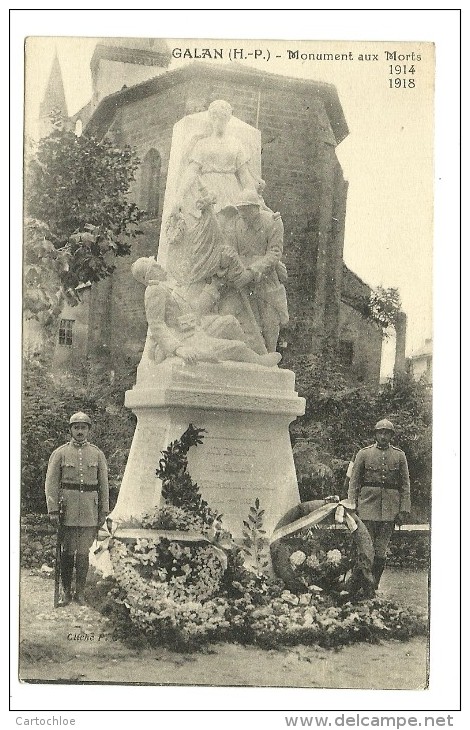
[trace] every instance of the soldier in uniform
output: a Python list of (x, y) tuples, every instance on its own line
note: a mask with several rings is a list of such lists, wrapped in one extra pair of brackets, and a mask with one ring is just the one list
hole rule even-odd
[(72, 577), (75, 564), (75, 600), (81, 605), (85, 604), (84, 591), (89, 565), (89, 550), (96, 536), (98, 527), (103, 524), (109, 511), (109, 495), (107, 465), (103, 452), (88, 441), (91, 422), (90, 417), (81, 411), (71, 416), (69, 423), (71, 435), (71, 440), (54, 451), (50, 457), (46, 476), (45, 487), (47, 507), (51, 522), (54, 526), (62, 528), (61, 575), (64, 594), (60, 605), (68, 605), (72, 599)]
[(223, 296), (218, 308), (220, 314), (233, 314), (240, 322), (244, 331), (247, 344), (257, 353), (275, 352), (279, 335), (280, 327), (287, 324), (289, 320), (285, 287), (287, 276), (286, 267), (282, 262), (284, 226), (279, 213), (273, 213), (268, 207), (262, 207), (262, 200), (256, 190), (244, 189), (236, 205), (237, 215), (220, 218), (219, 222), (227, 243), (238, 255), (245, 269), (251, 273), (251, 281), (242, 288), (236, 289), (232, 288)]
[(366, 526), (372, 538), (375, 554), (372, 570), (377, 588), (385, 566), (387, 550), (395, 525), (404, 522), (411, 511), (409, 474), (406, 457), (403, 451), (390, 443), (395, 431), (393, 424), (388, 419), (382, 419), (375, 426), (376, 443), (360, 450), (356, 456), (349, 484), (348, 499), (355, 504), (359, 516)]

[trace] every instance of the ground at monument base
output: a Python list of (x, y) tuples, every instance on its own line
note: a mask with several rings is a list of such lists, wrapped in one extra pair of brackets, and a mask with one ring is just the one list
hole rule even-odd
[[(110, 638), (110, 627), (99, 613), (89, 607), (80, 607), (74, 604), (64, 609), (52, 609), (52, 581), (24, 570), (21, 579), (21, 607), (20, 678), (24, 681), (55, 682), (181, 685), (254, 686), (373, 689), (424, 689), (426, 685), (427, 641), (419, 636), (407, 642), (391, 641), (374, 644), (359, 643), (337, 651), (301, 646), (270, 650), (231, 644), (213, 644), (201, 653), (184, 654), (164, 649), (131, 650)], [(421, 570), (387, 569), (380, 588), (383, 596), (422, 610), (427, 609), (427, 573)], [(79, 638), (93, 635), (95, 640)]]

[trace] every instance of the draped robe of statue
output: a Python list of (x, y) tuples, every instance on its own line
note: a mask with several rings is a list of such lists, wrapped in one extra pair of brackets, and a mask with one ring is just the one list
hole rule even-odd
[[(189, 117), (189, 127), (195, 127), (181, 154), (170, 160), (170, 166), (178, 172), (176, 182), (169, 193), (169, 201), (164, 205), (169, 212), (164, 226), (165, 238), (160, 244), (159, 262), (166, 260), (167, 271), (181, 281), (194, 283), (208, 281), (217, 269), (214, 260), (221, 256), (219, 251), (231, 247), (249, 274), (245, 287), (234, 287), (231, 281), (227, 280), (217, 309), (219, 313), (235, 315), (244, 331), (246, 344), (258, 354), (275, 353), (280, 327), (288, 322), (287, 300), (284, 286), (285, 268), (281, 261), (283, 250), (283, 225), (279, 214), (274, 214), (259, 195), (260, 215), (256, 227), (246, 227), (236, 208), (245, 191), (241, 185), (248, 183), (256, 200), (255, 186), (261, 185), (259, 133), (239, 120), (230, 118), (223, 134), (203, 136), (205, 124), (200, 120), (203, 132), (199, 132), (193, 117)], [(212, 216), (207, 213), (208, 200), (212, 201)]]
[(208, 112), (201, 112), (184, 117), (174, 126), (165, 197), (162, 218), (163, 222), (160, 236), (157, 260), (159, 264), (178, 280), (186, 281), (191, 275), (183, 246), (170, 245), (176, 238), (174, 229), (179, 223), (171, 218), (188, 167), (192, 161), (199, 165), (199, 177), (187, 192), (181, 205), (183, 219), (180, 223), (186, 231), (194, 227), (201, 214), (195, 203), (200, 196), (202, 188), (215, 196), (214, 211), (217, 215), (221, 209), (229, 205), (236, 206), (243, 187), (237, 176), (237, 170), (245, 164), (253, 181), (253, 188), (261, 177), (261, 136), (259, 130), (232, 116), (228, 122), (225, 134), (220, 140), (211, 137), (211, 125)]

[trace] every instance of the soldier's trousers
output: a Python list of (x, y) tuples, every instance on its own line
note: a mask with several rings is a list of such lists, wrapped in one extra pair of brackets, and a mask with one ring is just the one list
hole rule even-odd
[(375, 555), (376, 558), (385, 559), (387, 551), (394, 529), (394, 522), (376, 521), (362, 520), (367, 529), (372, 539)]
[(73, 527), (64, 526), (62, 546), (63, 552), (73, 555), (75, 553), (87, 555), (96, 536), (97, 531), (96, 527)]

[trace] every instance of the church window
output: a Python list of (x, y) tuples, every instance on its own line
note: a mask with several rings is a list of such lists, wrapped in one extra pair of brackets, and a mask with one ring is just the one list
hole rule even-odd
[(143, 161), (141, 171), (140, 206), (147, 213), (147, 217), (151, 219), (158, 216), (160, 190), (161, 157), (158, 151), (152, 148), (146, 154)]
[(74, 320), (65, 319), (61, 319), (59, 327), (59, 345), (71, 346), (73, 343), (73, 328)]
[(82, 135), (83, 129), (83, 124), (81, 119), (77, 119), (75, 126), (75, 130), (74, 131), (76, 136), (79, 137)]
[(350, 366), (353, 364), (354, 354), (354, 345), (353, 341), (347, 340), (340, 340), (338, 347), (338, 357), (341, 364), (346, 366)]

